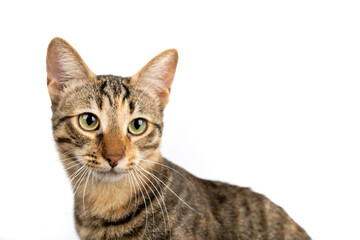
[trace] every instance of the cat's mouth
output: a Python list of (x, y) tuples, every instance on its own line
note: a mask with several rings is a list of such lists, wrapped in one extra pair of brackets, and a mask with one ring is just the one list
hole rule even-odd
[(130, 170), (126, 169), (118, 169), (112, 168), (106, 171), (96, 171), (95, 174), (98, 178), (99, 179), (104, 181), (108, 181), (112, 182), (117, 181), (124, 177)]
[(113, 175), (122, 174), (122, 172), (118, 172), (113, 168), (108, 171), (102, 173), (107, 174)]

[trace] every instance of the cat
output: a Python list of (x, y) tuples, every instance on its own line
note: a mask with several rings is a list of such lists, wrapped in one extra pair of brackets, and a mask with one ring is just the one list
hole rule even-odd
[(87, 240), (112, 239), (281, 239), (310, 239), (306, 232), (279, 207), (264, 196), (250, 190), (220, 182), (200, 179), (162, 157), (159, 149), (163, 128), (163, 111), (169, 100), (169, 96), (178, 60), (178, 52), (174, 49), (166, 50), (154, 58), (132, 77), (122, 77), (110, 75), (95, 75), (72, 46), (61, 38), (54, 38), (49, 44), (47, 54), (47, 85), (51, 101), (53, 134), (60, 157), (72, 185), (74, 196), (74, 209), (75, 227), (80, 239)]

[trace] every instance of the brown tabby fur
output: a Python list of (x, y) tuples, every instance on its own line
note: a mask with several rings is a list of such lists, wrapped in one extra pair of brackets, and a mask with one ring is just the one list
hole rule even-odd
[[(54, 137), (62, 161), (73, 186), (75, 202), (75, 217), (76, 229), (81, 239), (228, 239), (310, 239), (304, 230), (298, 225), (280, 208), (264, 196), (253, 192), (249, 189), (218, 182), (204, 180), (196, 177), (162, 157), (159, 150), (163, 126), (163, 110), (167, 103), (177, 63), (177, 52), (173, 49), (165, 51), (152, 60), (134, 76), (126, 78), (109, 75), (97, 76), (91, 72), (78, 53), (65, 41), (56, 37), (50, 43), (47, 56), (48, 88), (52, 103), (53, 116), (52, 120)], [(82, 130), (78, 123), (78, 115), (87, 112), (95, 114), (100, 119), (100, 128), (92, 132)], [(140, 117), (148, 120), (148, 127), (144, 134), (135, 136), (128, 133), (128, 126), (132, 119)], [(109, 163), (112, 155), (121, 158), (116, 167), (112, 168)]]

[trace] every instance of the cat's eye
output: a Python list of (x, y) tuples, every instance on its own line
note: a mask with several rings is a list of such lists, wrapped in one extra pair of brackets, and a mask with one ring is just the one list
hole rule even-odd
[(93, 131), (97, 130), (100, 124), (99, 119), (93, 114), (89, 113), (85, 113), (80, 115), (78, 120), (80, 127), (86, 131)]
[(140, 135), (144, 133), (147, 129), (147, 121), (145, 119), (141, 118), (137, 118), (133, 120), (132, 120), (129, 125), (128, 130), (130, 134), (135, 135)]

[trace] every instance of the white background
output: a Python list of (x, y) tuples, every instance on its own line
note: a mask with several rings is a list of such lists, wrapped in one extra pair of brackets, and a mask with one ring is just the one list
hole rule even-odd
[(359, 158), (360, 130), (360, 7), (358, 1), (331, 1), (179, 1), (175, 3), (168, 1), (56, 1), (1, 1), (0, 6), (0, 63), (1, 69), (0, 102), (1, 106), (0, 227), (0, 239), (77, 239), (73, 225), (71, 189), (57, 155), (52, 137), (50, 101), (47, 93), (45, 63), (47, 45), (54, 36), (62, 37), (72, 44), (95, 73), (129, 76), (135, 73), (155, 55), (168, 48), (177, 48), (180, 56), (170, 101), (165, 113), (165, 128), (162, 147), (163, 155), (197, 176), (249, 187), (266, 195), (283, 208), (315, 239), (360, 239), (360, 190)]

